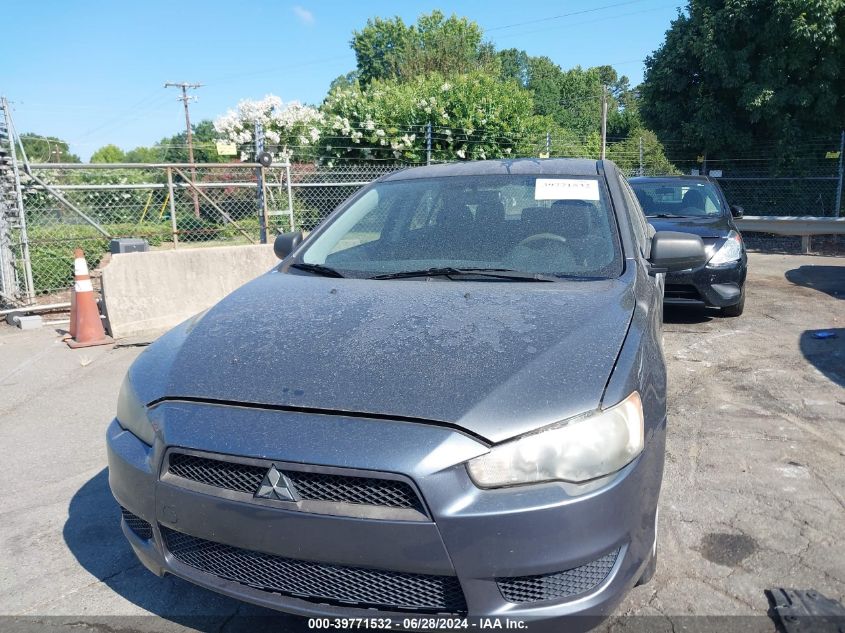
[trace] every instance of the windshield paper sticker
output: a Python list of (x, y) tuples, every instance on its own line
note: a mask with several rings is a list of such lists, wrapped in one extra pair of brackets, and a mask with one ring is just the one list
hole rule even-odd
[(600, 198), (599, 194), (598, 181), (591, 179), (557, 179), (537, 178), (535, 188), (535, 200), (583, 200), (598, 201)]

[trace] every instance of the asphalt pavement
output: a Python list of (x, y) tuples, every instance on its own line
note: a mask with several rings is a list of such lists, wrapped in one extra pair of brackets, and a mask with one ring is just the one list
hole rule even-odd
[[(669, 425), (665, 476), (660, 505), (659, 561), (656, 576), (648, 585), (633, 589), (616, 612), (621, 616), (653, 616), (638, 620), (671, 631), (672, 623), (689, 616), (754, 616), (759, 630), (775, 630), (765, 615), (770, 606), (764, 592), (769, 587), (813, 588), (835, 600), (845, 600), (845, 360), (845, 257), (751, 254), (746, 313), (737, 319), (721, 318), (716, 310), (666, 309), (665, 352), (669, 369)], [(0, 445), (2, 452), (0, 509), (0, 629), (48, 630), (75, 623), (74, 630), (245, 630), (245, 616), (265, 617), (271, 613), (215, 594), (172, 577), (158, 578), (139, 565), (118, 528), (119, 511), (108, 490), (104, 436), (123, 375), (143, 347), (101, 347), (70, 351), (52, 328), (23, 332), (0, 326)], [(303, 620), (285, 616), (271, 620), (273, 630), (307, 630)], [(636, 626), (637, 617), (609, 622), (608, 628)], [(817, 339), (812, 332), (833, 329), (837, 338)]]

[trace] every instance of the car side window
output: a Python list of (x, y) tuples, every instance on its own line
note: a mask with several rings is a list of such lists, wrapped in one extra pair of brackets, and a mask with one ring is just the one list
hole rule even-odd
[(623, 177), (622, 181), (623, 187), (623, 193), (625, 196), (627, 205), (630, 211), (631, 223), (636, 241), (638, 245), (641, 255), (647, 259), (650, 254), (651, 235), (650, 226), (647, 221), (637, 198), (627, 181)]

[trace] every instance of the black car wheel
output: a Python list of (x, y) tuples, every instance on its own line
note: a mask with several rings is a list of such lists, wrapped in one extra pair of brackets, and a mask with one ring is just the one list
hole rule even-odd
[(743, 285), (739, 302), (734, 305), (721, 308), (722, 316), (729, 317), (737, 317), (741, 315), (744, 310), (745, 296), (745, 286)]

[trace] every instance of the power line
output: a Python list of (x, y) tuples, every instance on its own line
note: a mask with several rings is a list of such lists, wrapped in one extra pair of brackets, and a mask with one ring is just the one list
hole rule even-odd
[(567, 17), (595, 12), (611, 8), (643, 2), (644, 0), (625, 0), (627, 1), (571, 12), (548, 17), (504, 25), (496, 27), (485, 29), (486, 32), (502, 30), (537, 23), (560, 19)]
[(503, 39), (528, 35), (549, 31), (576, 27), (589, 24), (627, 17), (640, 14), (664, 10), (672, 5), (661, 6), (608, 16), (604, 16), (594, 19), (571, 23), (563, 25), (558, 25), (518, 32), (506, 34), (498, 38), (497, 41)]

